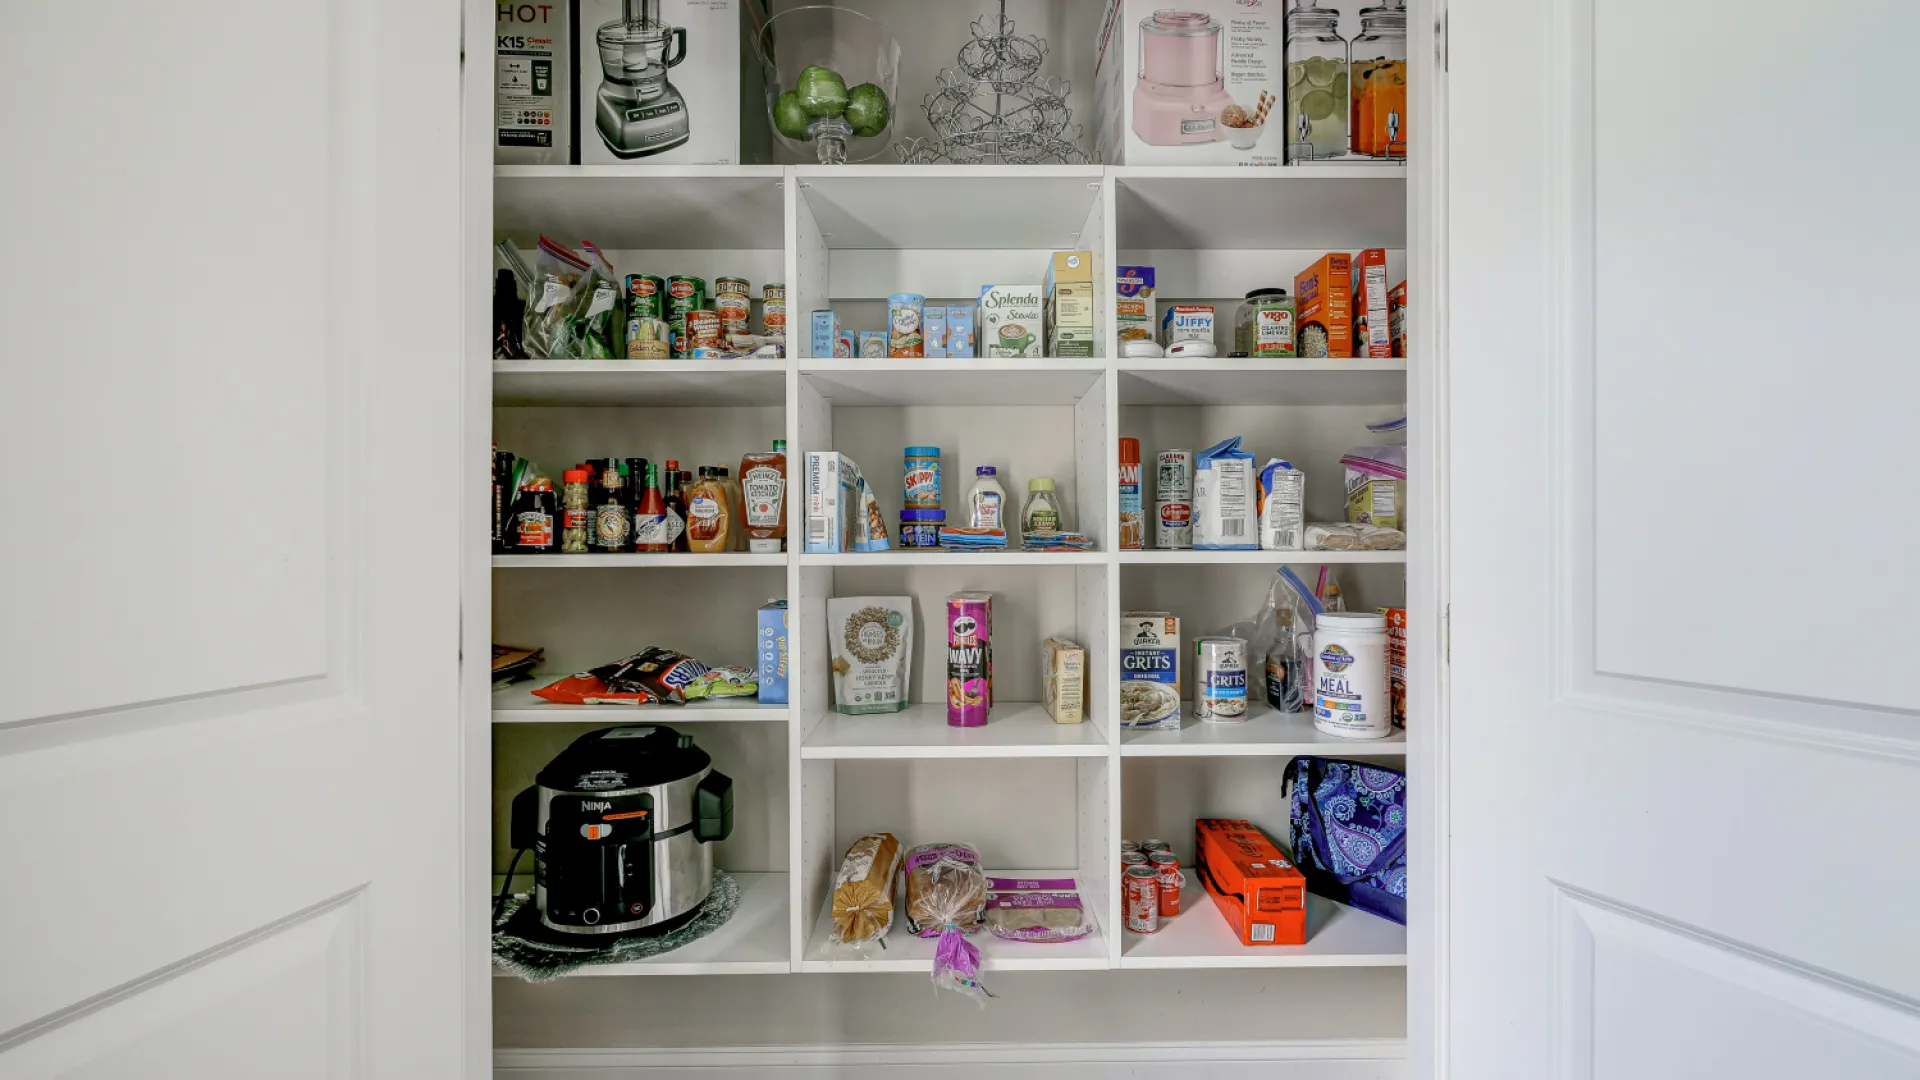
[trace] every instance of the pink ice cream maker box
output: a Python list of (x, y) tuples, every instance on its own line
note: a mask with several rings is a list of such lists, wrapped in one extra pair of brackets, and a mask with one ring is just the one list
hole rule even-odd
[(991, 704), (991, 595), (983, 592), (961, 592), (949, 596), (946, 612), (948, 647), (947, 674), (947, 721), (950, 726), (963, 727), (985, 726)]

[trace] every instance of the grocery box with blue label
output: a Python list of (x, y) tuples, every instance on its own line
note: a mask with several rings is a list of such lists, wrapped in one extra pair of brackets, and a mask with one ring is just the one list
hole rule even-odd
[(1181, 727), (1180, 654), (1179, 618), (1166, 612), (1128, 612), (1120, 618), (1120, 696), (1123, 727), (1136, 730), (1177, 730)]
[(786, 600), (770, 601), (757, 611), (756, 656), (759, 702), (778, 704), (788, 702), (788, 675), (789, 655), (788, 608)]

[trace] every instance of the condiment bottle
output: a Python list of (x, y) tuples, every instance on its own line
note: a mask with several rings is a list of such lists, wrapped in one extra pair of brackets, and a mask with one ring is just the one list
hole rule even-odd
[(728, 495), (729, 525), (730, 537), (729, 546), (723, 550), (738, 551), (746, 551), (746, 540), (741, 524), (743, 517), (743, 496), (737, 481), (732, 477), (730, 468), (723, 466), (713, 466), (715, 476), (721, 481)]
[(589, 471), (571, 468), (563, 473), (561, 552), (569, 554), (584, 554), (589, 552), (589, 540), (592, 530), (589, 503)]
[(594, 520), (593, 551), (604, 554), (619, 553), (631, 550), (631, 508), (625, 496), (626, 479), (620, 473), (618, 463), (608, 458), (603, 466), (593, 493), (592, 506)]
[(544, 476), (534, 475), (525, 481), (515, 505), (514, 516), (514, 551), (523, 554), (553, 553), (558, 543), (554, 495), (550, 480)]
[(740, 479), (744, 499), (743, 522), (750, 552), (777, 553), (782, 550), (787, 528), (785, 500), (787, 484), (786, 440), (774, 440), (771, 453), (750, 453), (741, 458)]
[(669, 460), (663, 495), (665, 507), (665, 526), (668, 537), (669, 550), (673, 552), (688, 552), (687, 525), (688, 510), (684, 493), (688, 475), (674, 468), (678, 463)]
[(1055, 494), (1055, 484), (1052, 478), (1037, 478), (1030, 481), (1028, 498), (1022, 513), (1022, 535), (1042, 535), (1060, 532), (1064, 524), (1059, 503)]
[(969, 510), (969, 527), (1005, 529), (1003, 512), (1005, 493), (997, 479), (997, 469), (993, 466), (979, 466), (976, 470), (977, 479), (968, 496)]
[(660, 488), (658, 466), (649, 464), (643, 468), (643, 479), (634, 515), (635, 529), (635, 550), (645, 552), (666, 552), (671, 550), (671, 539), (665, 497)]
[(707, 465), (699, 468), (700, 478), (691, 489), (688, 502), (689, 514), (687, 533), (689, 550), (695, 553), (717, 553), (729, 551), (734, 539), (732, 499), (728, 484), (717, 474), (722, 471)]

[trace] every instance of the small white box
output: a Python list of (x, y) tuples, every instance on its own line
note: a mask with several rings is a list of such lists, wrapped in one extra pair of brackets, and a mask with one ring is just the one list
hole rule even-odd
[(1215, 342), (1215, 309), (1209, 305), (1171, 305), (1161, 319), (1161, 332), (1162, 344), (1169, 347), (1183, 341), (1211, 343)]

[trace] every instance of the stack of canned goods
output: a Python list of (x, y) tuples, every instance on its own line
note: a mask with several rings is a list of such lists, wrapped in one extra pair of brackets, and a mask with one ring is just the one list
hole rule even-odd
[(1193, 482), (1193, 451), (1177, 449), (1158, 452), (1156, 462), (1156, 547), (1162, 549), (1185, 550), (1193, 547), (1192, 512)]
[(1151, 839), (1137, 842), (1123, 839), (1121, 856), (1124, 894), (1123, 903), (1127, 931), (1149, 935), (1158, 931), (1162, 921), (1178, 916), (1184, 882), (1179, 862), (1166, 840)]
[[(626, 353), (629, 359), (658, 359), (719, 358), (740, 350), (734, 339), (752, 335), (752, 289), (746, 279), (728, 276), (716, 279), (711, 296), (704, 278), (685, 275), (665, 277), (643, 274), (626, 275)], [(764, 286), (762, 335), (784, 341), (787, 321), (785, 287), (779, 282)]]

